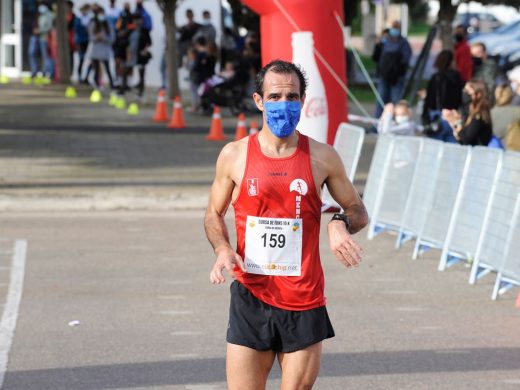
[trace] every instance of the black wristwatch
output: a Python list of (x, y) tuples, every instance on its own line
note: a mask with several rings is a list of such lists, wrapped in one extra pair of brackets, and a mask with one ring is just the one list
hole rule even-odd
[(348, 216), (344, 214), (340, 213), (337, 213), (333, 215), (332, 220), (340, 220), (344, 222), (346, 226), (347, 231), (349, 231), (350, 227), (350, 220)]

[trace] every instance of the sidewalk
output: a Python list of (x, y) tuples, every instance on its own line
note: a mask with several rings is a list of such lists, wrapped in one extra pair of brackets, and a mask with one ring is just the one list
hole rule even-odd
[[(215, 161), (222, 146), (234, 138), (236, 119), (226, 109), (222, 109), (224, 130), (228, 141), (212, 142), (205, 139), (210, 127), (211, 117), (186, 113), (187, 129), (173, 130), (152, 121), (155, 102), (150, 91), (150, 103), (140, 108), (139, 116), (129, 116), (126, 112), (109, 106), (106, 98), (100, 104), (91, 104), (88, 99), (89, 89), (79, 90), (77, 99), (65, 99), (63, 86), (34, 87), (12, 83), (0, 86), (0, 210), (74, 210), (151, 209), (184, 209), (203, 208), (207, 203), (208, 191), (215, 172)], [(355, 182), (361, 192), (367, 174), (375, 138), (367, 137), (365, 152), (362, 156)], [(261, 114), (247, 116), (248, 121), (254, 119), (261, 126)]]

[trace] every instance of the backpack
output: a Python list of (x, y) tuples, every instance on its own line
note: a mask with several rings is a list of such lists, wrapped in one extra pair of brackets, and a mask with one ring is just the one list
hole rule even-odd
[(395, 85), (401, 76), (402, 77), (406, 72), (406, 66), (402, 64), (402, 53), (399, 51), (392, 51), (390, 52), (384, 52), (381, 57), (379, 64), (379, 68), (380, 74), (383, 80), (387, 83), (391, 85)]

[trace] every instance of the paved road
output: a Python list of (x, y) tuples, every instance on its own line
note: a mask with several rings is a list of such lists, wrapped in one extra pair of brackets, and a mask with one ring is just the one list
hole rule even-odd
[[(225, 141), (215, 142), (205, 140), (212, 119), (208, 117), (186, 113), (188, 128), (181, 130), (170, 130), (165, 125), (152, 122), (153, 107), (142, 108), (139, 117), (132, 117), (103, 103), (95, 105), (89, 103), (84, 90), (76, 100), (64, 99), (63, 88), (57, 87), (38, 89), (13, 84), (0, 87), (0, 210), (48, 210), (167, 209), (200, 208), (207, 204), (208, 190), (215, 172), (215, 161)], [(362, 193), (376, 140), (375, 136), (367, 136), (355, 182)], [(224, 111), (224, 128), (229, 142), (234, 136), (236, 119)], [(248, 114), (248, 118), (260, 122), (258, 114)]]
[[(2, 213), (0, 228), (0, 295), (12, 309), (7, 291), (12, 291), (12, 247), (15, 239), (27, 240), (25, 274), (18, 318), (2, 390), (184, 389), (225, 389), (224, 360), (228, 302), (228, 287), (210, 285), (207, 277), (214, 257), (202, 229), (202, 210), (192, 211), (118, 212)], [(495, 303), (490, 300), (493, 279), (489, 277), (474, 287), (467, 284), (468, 268), (458, 264), (442, 274), (436, 270), (440, 253), (432, 251), (417, 261), (411, 261), (411, 244), (397, 252), (393, 249), (394, 236), (383, 234), (368, 243), (363, 232), (356, 236), (365, 249), (365, 257), (360, 269), (346, 271), (327, 250), (325, 230), (321, 229), (322, 259), (326, 276), (329, 313), (338, 336), (325, 343), (322, 371), (315, 389), (512, 389), (520, 387), (520, 311), (514, 309), (514, 295), (510, 294)], [(280, 373), (276, 367), (269, 381), (269, 389), (278, 388)], [(0, 364), (5, 351), (6, 330), (0, 330)], [(80, 321), (78, 326), (70, 326), (71, 321)]]

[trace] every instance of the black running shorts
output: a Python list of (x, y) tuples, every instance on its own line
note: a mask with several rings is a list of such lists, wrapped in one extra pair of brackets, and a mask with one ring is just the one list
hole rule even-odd
[(261, 301), (252, 295), (250, 291), (236, 280), (230, 285), (231, 295), (229, 321), (227, 333), (227, 342), (248, 347), (259, 351), (272, 350), (276, 352), (292, 352), (306, 348), (327, 338), (334, 337), (334, 331), (325, 306), (303, 311), (290, 311), (271, 306)]

